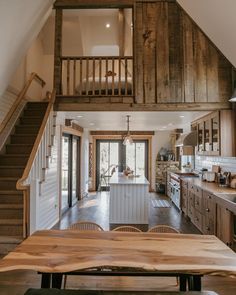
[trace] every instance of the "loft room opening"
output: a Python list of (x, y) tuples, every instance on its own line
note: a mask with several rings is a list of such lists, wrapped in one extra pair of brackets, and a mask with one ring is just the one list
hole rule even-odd
[(68, 9), (63, 11), (62, 34), (61, 78), (61, 95), (66, 96), (118, 96), (125, 95), (129, 96), (133, 94), (133, 20), (131, 8), (121, 8), (119, 9)]

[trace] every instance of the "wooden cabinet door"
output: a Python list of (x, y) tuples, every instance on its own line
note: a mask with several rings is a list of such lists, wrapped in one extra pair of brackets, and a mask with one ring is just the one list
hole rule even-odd
[(197, 132), (198, 134), (198, 153), (201, 154), (204, 152), (204, 121), (200, 121), (198, 124), (198, 128), (197, 126), (198, 130)]
[(233, 247), (233, 213), (232, 213), (226, 208), (217, 204), (217, 237), (230, 247)]
[(202, 212), (202, 189), (198, 187), (194, 187), (194, 208), (200, 212)]
[(206, 191), (203, 191), (202, 209), (203, 215), (203, 219), (202, 230), (204, 234), (216, 234), (216, 204), (214, 198), (214, 196)]
[(194, 192), (190, 190), (188, 192), (188, 199), (187, 210), (187, 214), (191, 220), (192, 222), (194, 219)]
[(215, 112), (217, 113), (214, 113), (211, 119), (211, 130), (210, 135), (211, 133), (211, 140), (210, 138), (211, 144), (211, 148), (213, 156), (214, 155), (219, 155), (220, 153), (220, 121), (219, 112)]
[(209, 118), (204, 121), (204, 151), (208, 152), (207, 153), (212, 151), (211, 133), (211, 119)]

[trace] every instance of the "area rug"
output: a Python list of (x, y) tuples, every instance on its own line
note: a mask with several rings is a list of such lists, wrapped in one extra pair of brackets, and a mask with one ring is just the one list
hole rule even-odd
[(167, 208), (171, 207), (170, 203), (166, 200), (151, 200), (152, 204), (154, 208)]

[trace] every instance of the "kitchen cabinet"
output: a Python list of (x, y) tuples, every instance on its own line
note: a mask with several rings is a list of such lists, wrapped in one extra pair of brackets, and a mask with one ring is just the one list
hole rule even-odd
[(203, 191), (202, 200), (202, 207), (203, 217), (202, 232), (205, 234), (214, 235), (216, 231), (216, 205), (214, 197), (215, 196), (206, 191)]
[(193, 122), (192, 123), (192, 129), (196, 127), (197, 133), (197, 137), (198, 141), (197, 146), (197, 154), (200, 155), (222, 156), (227, 157), (232, 157), (236, 155), (235, 144), (235, 140), (234, 127), (235, 121), (234, 117), (235, 115), (232, 110), (224, 110), (220, 111), (216, 111), (209, 114)]
[(187, 215), (188, 207), (188, 182), (182, 179), (181, 180), (181, 197), (180, 204), (182, 212), (186, 215)]
[(234, 226), (233, 221), (234, 223), (234, 218), (233, 213), (228, 210), (229, 209), (221, 205), (217, 204), (217, 208), (216, 212), (217, 218), (216, 226), (217, 228), (216, 233), (217, 237), (223, 241), (224, 243), (233, 248), (234, 244)]

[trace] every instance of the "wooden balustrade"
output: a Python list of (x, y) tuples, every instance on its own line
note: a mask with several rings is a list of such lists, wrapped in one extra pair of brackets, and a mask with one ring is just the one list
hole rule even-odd
[(29, 212), (29, 190), (30, 184), (33, 180), (37, 179), (39, 182), (43, 182), (45, 177), (45, 169), (48, 168), (48, 159), (50, 155), (51, 151), (51, 147), (53, 144), (53, 137), (55, 134), (55, 117), (53, 109), (53, 105), (55, 100), (55, 89), (51, 96), (43, 121), (36, 139), (25, 169), (21, 178), (17, 182), (16, 188), (19, 190), (23, 190), (24, 202), (24, 216), (23, 229), (24, 237), (28, 236)]
[(129, 56), (112, 56), (108, 57), (100, 56), (85, 56), (81, 57), (73, 56), (65, 56), (61, 58), (62, 71), (62, 76), (61, 81), (62, 85), (62, 95), (65, 96), (133, 96), (133, 57)]

